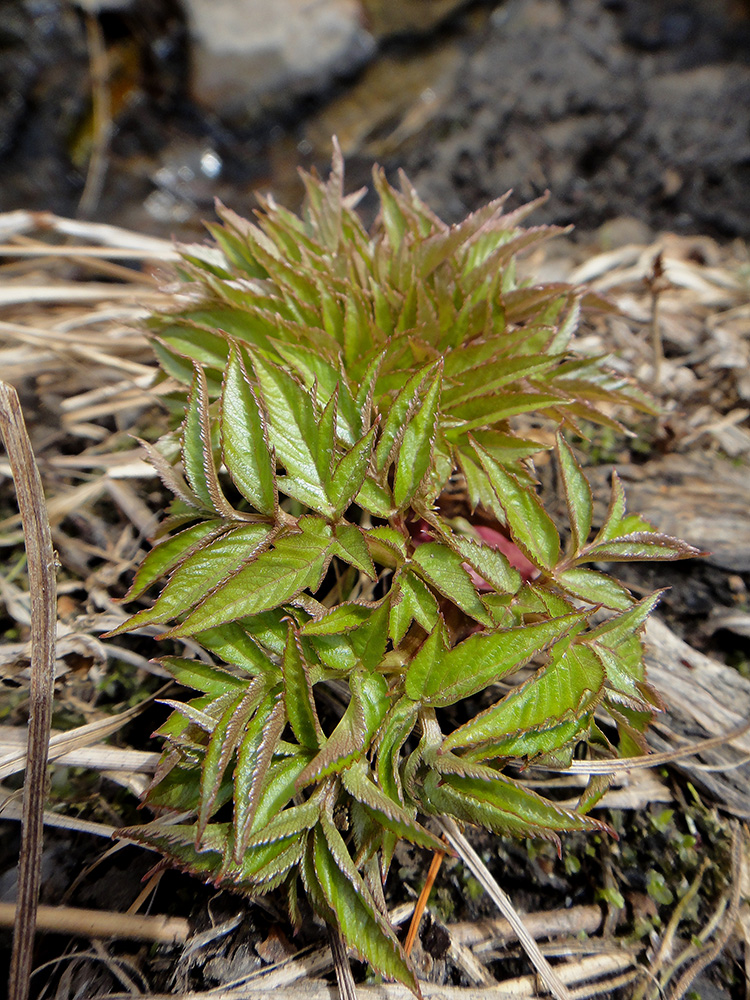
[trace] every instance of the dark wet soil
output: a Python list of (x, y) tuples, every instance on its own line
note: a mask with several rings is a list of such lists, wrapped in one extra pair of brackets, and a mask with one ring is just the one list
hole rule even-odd
[[(511, 0), (473, 4), (425, 37), (400, 36), (384, 41), (373, 65), (314, 99), (284, 99), (259, 119), (237, 123), (195, 106), (189, 99), (189, 42), (179, 0), (135, 0), (129, 10), (100, 16), (108, 59), (113, 128), (103, 189), (91, 212), (96, 218), (162, 234), (193, 235), (217, 194), (242, 213), (252, 210), (253, 190), (272, 188), (291, 205), (300, 198), (294, 171), (298, 163), (326, 165), (333, 130), (342, 138), (353, 185), (366, 180), (374, 158), (392, 171), (402, 165), (437, 212), (452, 220), (512, 186), (521, 200), (551, 190), (551, 198), (537, 218), (592, 228), (618, 215), (635, 215), (651, 226), (731, 237), (750, 234), (750, 6), (742, 0)], [(0, 19), (0, 210), (37, 207), (75, 216), (83, 192), (94, 136), (88, 68), (90, 43), (82, 13), (62, 0), (6, 0)], [(395, 72), (400, 87), (385, 85)]]

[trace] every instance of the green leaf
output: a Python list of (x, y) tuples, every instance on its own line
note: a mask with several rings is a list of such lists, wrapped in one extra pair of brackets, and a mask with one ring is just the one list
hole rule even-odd
[(428, 381), (423, 401), (405, 427), (396, 459), (396, 467), (393, 491), (394, 501), (400, 510), (415, 496), (430, 466), (441, 387), (442, 369), (439, 365), (432, 378)]
[(664, 591), (658, 591), (637, 603), (629, 610), (621, 614), (614, 616), (588, 633), (585, 641), (596, 641), (601, 645), (614, 650), (620, 644), (636, 634), (643, 628), (648, 617), (658, 603)]
[(346, 943), (357, 950), (376, 971), (404, 983), (417, 997), (421, 996), (416, 978), (409, 961), (389, 924), (379, 911), (367, 887), (351, 861), (347, 865), (343, 857), (350, 858), (345, 845), (332, 823), (328, 824), (324, 835), (321, 826), (316, 827), (314, 835), (314, 866), (318, 884), (335, 917), (335, 921)]
[(388, 641), (388, 623), (390, 610), (388, 601), (384, 600), (374, 607), (366, 623), (351, 636), (352, 644), (358, 656), (362, 669), (369, 672), (376, 670), (380, 665), (383, 658)]
[[(161, 623), (186, 612), (208, 592), (217, 587), (220, 594), (223, 586), (241, 566), (254, 558), (258, 552), (265, 549), (272, 535), (272, 530), (266, 525), (243, 525), (225, 533), (203, 545), (179, 565), (152, 608), (139, 612), (111, 634), (118, 634), (126, 628), (130, 630), (144, 624)], [(217, 622), (207, 622), (205, 628)]]
[(380, 564), (394, 568), (399, 565), (407, 559), (407, 543), (403, 534), (389, 526), (380, 526), (366, 529), (365, 534), (367, 544), (373, 559)]
[(243, 736), (244, 726), (262, 698), (263, 692), (263, 684), (255, 681), (248, 688), (231, 699), (226, 706), (213, 731), (205, 754), (201, 777), (201, 791), (196, 833), (196, 843), (198, 847), (209, 819), (215, 808), (216, 797), (229, 762)]
[(372, 606), (368, 604), (360, 604), (356, 602), (345, 602), (336, 606), (320, 617), (311, 619), (300, 627), (301, 636), (326, 636), (346, 633), (358, 628), (369, 620), (372, 610)]
[(607, 830), (606, 825), (588, 816), (583, 816), (550, 802), (514, 781), (486, 767), (487, 778), (468, 777), (452, 774), (440, 776), (431, 770), (425, 778), (423, 808), (431, 814), (447, 813), (467, 822), (489, 829), (496, 833), (518, 837), (537, 837), (557, 841), (556, 831), (584, 831)]
[(298, 782), (299, 789), (330, 774), (338, 773), (358, 759), (367, 751), (370, 741), (383, 719), (389, 706), (386, 681), (381, 675), (354, 671), (349, 679), (351, 698), (344, 714), (322, 749), (299, 775)]
[(367, 512), (381, 518), (389, 518), (395, 513), (392, 497), (389, 491), (368, 477), (354, 501)]
[(211, 479), (215, 479), (216, 475), (211, 448), (210, 426), (207, 413), (208, 402), (206, 380), (202, 368), (195, 364), (193, 381), (185, 417), (182, 428), (182, 460), (188, 484), (207, 510), (217, 510), (209, 481), (209, 467), (212, 473)]
[(451, 548), (459, 554), (463, 560), (471, 566), (479, 576), (494, 588), (499, 593), (516, 594), (521, 587), (522, 581), (519, 571), (512, 567), (507, 558), (500, 551), (466, 536), (452, 532), (446, 539)]
[(679, 539), (652, 531), (639, 531), (615, 537), (607, 541), (587, 547), (581, 561), (608, 561), (620, 561), (671, 560), (693, 558), (706, 554), (700, 550)]
[(241, 743), (238, 749), (234, 780), (234, 803), (235, 859), (238, 863), (244, 854), (275, 750), (286, 720), (285, 708), (282, 695), (275, 691), (266, 696), (250, 721), (246, 724)]
[(605, 607), (617, 610), (625, 610), (632, 605), (633, 599), (625, 588), (607, 575), (580, 567), (576, 567), (555, 574), (555, 580), (564, 591), (595, 605), (601, 604)]
[(248, 840), (248, 848), (271, 843), (301, 834), (313, 828), (319, 820), (321, 811), (321, 804), (317, 799), (313, 798), (300, 805), (285, 808), (280, 814), (258, 829)]
[(224, 662), (238, 666), (252, 675), (265, 677), (271, 682), (278, 680), (279, 675), (278, 668), (260, 648), (256, 642), (241, 625), (234, 623), (226, 623), (217, 628), (205, 630), (196, 634), (195, 639), (206, 649), (220, 657)]
[(557, 434), (557, 453), (571, 528), (573, 551), (577, 553), (585, 545), (591, 530), (593, 514), (593, 500), (590, 485), (571, 449), (562, 435)]
[(431, 633), (410, 665), (406, 676), (405, 689), (408, 696), (414, 700), (438, 707), (444, 707), (476, 693), (506, 674), (521, 667), (550, 643), (560, 638), (586, 617), (581, 613), (575, 613), (547, 621), (471, 636), (450, 650), (445, 649), (443, 629), (440, 623)]
[(229, 355), (221, 394), (221, 437), (224, 462), (236, 487), (258, 512), (273, 516), (278, 504), (275, 476), (275, 460), (270, 451), (265, 416), (253, 391), (243, 365), (239, 350), (233, 344)]
[(333, 530), (332, 554), (353, 566), (370, 579), (374, 581), (377, 577), (364, 532), (357, 524), (336, 524)]
[(550, 663), (530, 679), (511, 691), (502, 701), (484, 711), (449, 735), (443, 743), (444, 751), (471, 746), (554, 726), (561, 722), (591, 711), (599, 699), (605, 678), (601, 663), (590, 649), (573, 643), (558, 656), (553, 655)]
[(323, 513), (330, 513), (331, 509), (325, 490), (324, 481), (320, 468), (321, 441), (317, 416), (314, 411), (311, 397), (290, 374), (275, 365), (263, 361), (257, 354), (253, 354), (252, 363), (260, 388), (264, 405), (269, 418), (268, 429), (269, 437), (278, 458), (285, 466), (290, 480), (289, 484), (278, 483), (288, 493), (290, 485), (301, 488), (305, 496), (305, 500)]
[(380, 826), (415, 844), (434, 851), (445, 851), (445, 844), (422, 826), (397, 802), (390, 797), (371, 780), (368, 767), (360, 762), (356, 762), (341, 772), (342, 784), (353, 798), (365, 806)]
[(398, 393), (392, 403), (389, 403), (386, 415), (380, 426), (380, 432), (375, 457), (376, 470), (381, 473), (385, 472), (394, 458), (410, 418), (418, 408), (420, 389), (432, 372), (433, 366), (429, 365), (422, 368), (412, 375)]
[(334, 509), (333, 516), (338, 517), (349, 507), (353, 500), (359, 493), (364, 482), (372, 455), (373, 443), (378, 424), (374, 424), (370, 429), (338, 462), (330, 478), (327, 490)]
[(512, 537), (518, 546), (534, 564), (549, 570), (555, 566), (560, 555), (559, 536), (554, 524), (533, 490), (520, 484), (517, 478), (503, 470), (477, 442), (473, 443), (484, 469), (488, 476), (499, 501), (505, 512)]
[(288, 601), (306, 589), (317, 590), (331, 555), (331, 528), (312, 516), (299, 520), (300, 533), (287, 535), (278, 539), (272, 549), (264, 552), (248, 565), (241, 568), (210, 593), (184, 622), (170, 631), (171, 636), (184, 636), (274, 608)]
[(248, 686), (250, 682), (247, 678), (240, 677), (219, 666), (179, 657), (161, 657), (158, 662), (170, 672), (178, 683), (186, 687), (201, 691), (216, 698), (234, 688), (239, 692), (244, 691)]
[(492, 620), (478, 594), (469, 574), (464, 567), (462, 558), (445, 545), (438, 542), (431, 542), (420, 545), (415, 551), (410, 563), (415, 572), (466, 613), (483, 625), (491, 626)]
[(401, 642), (413, 620), (429, 632), (435, 627), (438, 617), (438, 607), (436, 599), (430, 589), (412, 572), (406, 570), (399, 573), (391, 591), (390, 606), (389, 633), (395, 647)]
[(174, 535), (164, 539), (148, 552), (136, 573), (133, 583), (123, 600), (129, 601), (134, 600), (155, 582), (166, 574), (201, 545), (227, 530), (226, 522), (218, 519), (202, 521)]
[(402, 698), (389, 711), (382, 725), (377, 754), (377, 774), (380, 787), (394, 801), (404, 803), (403, 791), (399, 771), (399, 758), (402, 747), (413, 730), (418, 718), (418, 705), (407, 698)]
[(290, 621), (286, 647), (281, 666), (284, 682), (284, 696), (288, 720), (296, 738), (303, 747), (318, 750), (324, 739), (317, 714), (309, 671), (296, 633)]

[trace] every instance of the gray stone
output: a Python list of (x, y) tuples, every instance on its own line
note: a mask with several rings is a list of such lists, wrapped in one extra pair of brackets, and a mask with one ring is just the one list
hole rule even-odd
[(375, 47), (374, 38), (364, 29), (361, 9), (357, 0), (183, 0), (192, 41), (192, 90), (195, 100), (228, 120), (240, 123), (251, 121), (262, 110), (283, 104), (295, 95), (323, 91), (336, 76), (353, 72), (369, 58)]

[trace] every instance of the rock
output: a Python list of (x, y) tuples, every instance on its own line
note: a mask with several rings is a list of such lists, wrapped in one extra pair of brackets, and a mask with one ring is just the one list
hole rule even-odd
[[(728, 43), (722, 50), (723, 60), (713, 65), (698, 62), (701, 53), (689, 53), (686, 45), (655, 50), (645, 57), (625, 41), (622, 21), (598, 0), (509, 0), (492, 14), (489, 28), (422, 142), (404, 151), (399, 163), (429, 203), (448, 208), (449, 222), (512, 187), (516, 205), (550, 190), (553, 196), (534, 217), (536, 222), (574, 223), (584, 229), (594, 228), (615, 216), (630, 216), (656, 228), (747, 237), (750, 233), (750, 189), (747, 164), (750, 157), (750, 70), (746, 55), (733, 57)], [(710, 21), (701, 0), (693, 0), (699, 25)]]
[(228, 120), (242, 125), (256, 118), (261, 111), (284, 102), (291, 97), (324, 90), (336, 76), (351, 73), (368, 60), (375, 47), (374, 38), (364, 29), (361, 9), (357, 0), (183, 0), (193, 45), (191, 89), (195, 100)]

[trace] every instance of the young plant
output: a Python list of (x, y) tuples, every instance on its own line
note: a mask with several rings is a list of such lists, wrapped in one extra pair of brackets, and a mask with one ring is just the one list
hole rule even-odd
[[(604, 755), (644, 753), (643, 733), (660, 701), (646, 680), (639, 634), (659, 595), (638, 601), (594, 563), (691, 557), (696, 551), (626, 512), (622, 485), (614, 475), (608, 513), (595, 533), (591, 488), (561, 432), (554, 447), (570, 523), (565, 544), (536, 494), (529, 459), (546, 445), (515, 432), (512, 419), (523, 413), (574, 429), (579, 417), (619, 427), (600, 407), (613, 401), (647, 409), (648, 401), (598, 359), (576, 357), (572, 345), (582, 306), (599, 304), (583, 288), (518, 282), (514, 255), (555, 233), (555, 229), (519, 227), (534, 205), (504, 214), (502, 198), (450, 227), (427, 209), (404, 177), (399, 193), (375, 170), (380, 216), (368, 235), (354, 211), (358, 196), (343, 196), (343, 163), (337, 151), (328, 182), (306, 175), (307, 204), (300, 218), (266, 199), (254, 224), (220, 207), (221, 226), (209, 226), (217, 245), (184, 250), (180, 306), (149, 321), (163, 371), (190, 386), (181, 429), (147, 450), (174, 498), (160, 540), (138, 568), (129, 601), (167, 577), (159, 597), (116, 631), (161, 623), (165, 637), (191, 638), (225, 665), (169, 655), (160, 660), (180, 684), (199, 692), (190, 702), (168, 701), (173, 713), (159, 731), (167, 746), (144, 802), (159, 818), (122, 834), (157, 849), (176, 866), (252, 897), (283, 887), (293, 922), (302, 921), (301, 897), (376, 969), (419, 992), (414, 970), (388, 922), (382, 886), (399, 839), (443, 851), (423, 818), (444, 815), (506, 835), (557, 840), (560, 831), (604, 829), (589, 814), (598, 785), (571, 810), (531, 792), (508, 772), (509, 765), (541, 760), (563, 768), (582, 740)], [(594, 718), (602, 712), (612, 723), (605, 733)], [(531, 664), (521, 684), (513, 674)]]

